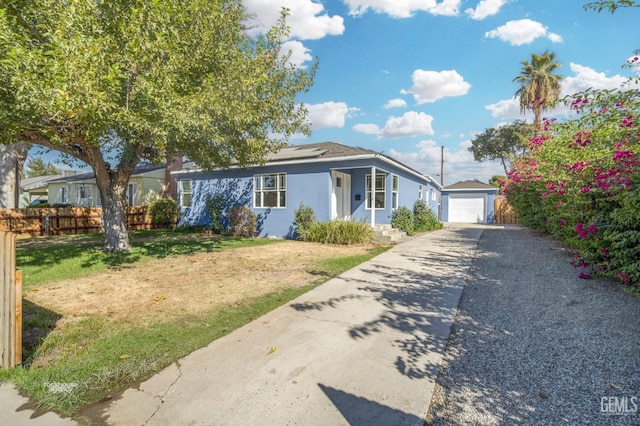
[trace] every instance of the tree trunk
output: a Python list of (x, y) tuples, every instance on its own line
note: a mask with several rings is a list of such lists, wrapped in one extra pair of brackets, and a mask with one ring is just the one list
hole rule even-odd
[(127, 173), (120, 169), (114, 170), (96, 170), (96, 181), (101, 194), (102, 214), (102, 224), (105, 234), (105, 242), (103, 247), (103, 251), (108, 252), (118, 252), (130, 250), (130, 246), (127, 226), (126, 207), (126, 191), (131, 173)]
[(3, 146), (0, 150), (0, 208), (19, 208), (19, 192), (20, 174), (27, 156), (28, 148), (28, 144), (23, 142), (19, 142), (8, 146)]

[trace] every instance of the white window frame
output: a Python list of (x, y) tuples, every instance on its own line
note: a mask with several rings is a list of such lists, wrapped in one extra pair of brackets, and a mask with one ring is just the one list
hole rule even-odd
[(392, 175), (392, 209), (394, 210), (398, 209), (399, 205), (399, 177), (396, 175)]
[[(257, 174), (253, 176), (253, 208), (266, 209), (270, 208), (279, 209), (283, 209), (287, 207), (287, 174), (283, 172), (273, 173)], [(273, 196), (275, 193), (275, 203), (268, 203), (269, 195)], [(273, 186), (264, 184), (273, 180), (276, 184)]]
[(80, 206), (87, 206), (91, 207), (91, 206), (95, 205), (94, 192), (94, 185), (84, 183), (76, 185), (76, 204)]
[(419, 191), (418, 196), (418, 200), (421, 201), (423, 200), (423, 185), (421, 184), (419, 184), (418, 189)]
[(130, 182), (127, 186), (127, 206), (135, 206), (136, 198), (138, 189), (138, 185), (134, 182)]
[[(376, 173), (376, 186), (375, 190), (374, 199), (376, 200), (375, 205), (375, 210), (386, 210), (386, 173)], [(371, 210), (372, 189), (371, 180), (371, 174), (365, 174), (365, 210)], [(382, 193), (382, 205), (378, 206), (376, 195)], [(378, 180), (381, 179), (381, 182)]]
[(68, 204), (69, 202), (69, 186), (61, 186), (59, 189), (58, 199), (58, 203), (61, 204)]
[(430, 189), (431, 197), (431, 201), (436, 201), (436, 191), (432, 189)]
[[(192, 187), (193, 183), (191, 179), (178, 180), (180, 207), (185, 208), (190, 208), (192, 205)], [(188, 187), (186, 189), (184, 184), (188, 182)], [(185, 197), (189, 201), (185, 203)]]

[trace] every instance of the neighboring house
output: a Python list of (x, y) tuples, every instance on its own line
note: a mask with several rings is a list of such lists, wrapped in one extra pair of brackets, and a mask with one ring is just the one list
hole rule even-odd
[(48, 175), (29, 178), (24, 178), (20, 180), (19, 209), (29, 205), (34, 202), (48, 202), (48, 182), (57, 179), (64, 177), (61, 173), (54, 175)]
[(442, 191), (442, 222), (449, 222), (480, 223), (494, 223), (495, 216), (494, 209), (494, 201), (499, 189), (490, 185), (474, 180), (468, 180), (444, 187)]
[[(97, 186), (94, 173), (83, 173), (78, 175), (59, 178), (48, 182), (48, 201), (50, 205), (59, 204), (67, 204), (80, 207), (96, 207), (101, 206), (100, 193)], [(165, 180), (165, 166), (152, 166), (145, 165), (136, 167), (129, 181), (126, 197), (128, 206), (146, 205), (161, 194)]]
[(225, 212), (234, 206), (249, 206), (258, 217), (258, 232), (260, 236), (294, 237), (294, 212), (303, 204), (313, 209), (317, 220), (348, 219), (363, 221), (372, 225), (389, 224), (394, 210), (403, 205), (411, 209), (417, 200), (424, 201), (432, 211), (437, 214), (440, 186), (433, 178), (426, 176), (387, 156), (370, 150), (348, 146), (335, 142), (326, 142), (305, 145), (289, 146), (277, 153), (269, 155), (266, 164), (247, 168), (234, 167), (209, 172), (195, 168), (174, 172), (178, 179), (179, 202), (183, 213), (182, 223), (194, 225), (209, 225), (211, 220), (206, 202), (216, 196), (224, 198)]

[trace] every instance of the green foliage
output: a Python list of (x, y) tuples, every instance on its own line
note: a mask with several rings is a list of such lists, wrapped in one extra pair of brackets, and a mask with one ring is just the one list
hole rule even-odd
[(257, 216), (248, 206), (236, 206), (231, 208), (227, 215), (229, 222), (231, 236), (253, 237), (257, 232), (256, 226), (257, 220)]
[(206, 207), (211, 217), (210, 230), (216, 234), (222, 234), (224, 231), (224, 227), (222, 222), (223, 216), (223, 212), (225, 205), (225, 199), (223, 195), (217, 194), (207, 199), (206, 203)]
[(294, 222), (298, 239), (305, 241), (308, 241), (308, 234), (310, 229), (316, 221), (313, 209), (309, 206), (305, 206), (301, 203), (299, 208), (294, 212)]
[(413, 208), (414, 224), (413, 229), (417, 233), (433, 230), (442, 229), (443, 225), (438, 219), (435, 213), (430, 209), (427, 206), (423, 201), (416, 201)]
[(307, 232), (307, 241), (316, 242), (326, 244), (338, 244), (342, 245), (359, 244), (367, 243), (372, 241), (374, 237), (373, 232), (369, 224), (361, 222), (345, 220), (335, 220), (328, 222), (316, 222), (311, 225)]
[(478, 134), (472, 141), (472, 145), (468, 148), (473, 154), (475, 161), (494, 160), (500, 160), (502, 164), (506, 174), (512, 161), (526, 152), (529, 139), (534, 135), (534, 128), (532, 125), (520, 120), (514, 122), (500, 127), (486, 129), (483, 133)]
[(25, 165), (25, 177), (28, 178), (43, 176), (54, 175), (60, 174), (60, 170), (54, 165), (50, 163), (45, 163), (41, 158), (37, 157), (35, 158), (29, 159)]
[(51, 207), (48, 202), (44, 202), (46, 203), (30, 204), (26, 206), (24, 207), (26, 208), (47, 208)]
[[(291, 52), (282, 51), (288, 38), (285, 8), (276, 25), (264, 34), (253, 36), (247, 30), (247, 17), (242, 0), (211, 1), (207, 0), (152, 1), (143, 0), (111, 1), (68, 0), (63, 3), (49, 0), (5, 0), (0, 6), (0, 143), (9, 145), (17, 140), (40, 145), (90, 165), (102, 190), (102, 203), (105, 208), (105, 250), (125, 250), (129, 248), (123, 214), (126, 185), (136, 165), (142, 160), (160, 164), (177, 153), (185, 155), (205, 169), (229, 166), (232, 162), (241, 166), (260, 163), (268, 154), (283, 147), (291, 135), (300, 132), (308, 134), (307, 111), (295, 97), (311, 86), (316, 68), (304, 69), (292, 65)], [(115, 160), (104, 161), (107, 151)]]
[(169, 199), (158, 199), (151, 202), (148, 208), (148, 214), (150, 215), (152, 224), (156, 227), (165, 228), (171, 228), (175, 227), (179, 212), (178, 204), (175, 200)]
[(613, 13), (620, 7), (640, 7), (640, 3), (632, 0), (604, 0), (602, 1), (597, 1), (588, 3), (584, 5), (584, 9), (587, 10), (592, 9), (599, 13), (603, 10), (607, 10)]
[(544, 121), (539, 135), (530, 142), (531, 154), (516, 162), (508, 177), (507, 196), (524, 224), (547, 233), (576, 251), (575, 266), (583, 269), (581, 277), (599, 276), (616, 279), (628, 285), (640, 286), (640, 195), (640, 91), (624, 87), (620, 90), (590, 90), (573, 96), (567, 101), (579, 117), (565, 122)]
[(399, 229), (403, 231), (408, 235), (412, 235), (416, 232), (414, 228), (414, 215), (412, 211), (406, 207), (402, 206), (395, 210), (392, 215), (391, 221), (391, 225), (395, 228)]
[(531, 54), (531, 62), (525, 60), (521, 62), (522, 67), (521, 72), (513, 81), (520, 84), (520, 88), (516, 91), (515, 96), (519, 98), (521, 113), (529, 109), (534, 112), (534, 124), (537, 130), (540, 124), (541, 116), (542, 111), (552, 108), (559, 99), (560, 93), (560, 82), (564, 76), (553, 73), (563, 65), (555, 60), (556, 54), (547, 50), (541, 54)]

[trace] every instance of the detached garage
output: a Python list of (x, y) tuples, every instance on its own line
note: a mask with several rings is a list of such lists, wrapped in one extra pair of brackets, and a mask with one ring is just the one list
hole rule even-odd
[(474, 180), (467, 181), (459, 182), (443, 188), (442, 193), (442, 222), (481, 223), (494, 223), (494, 200), (499, 188)]

